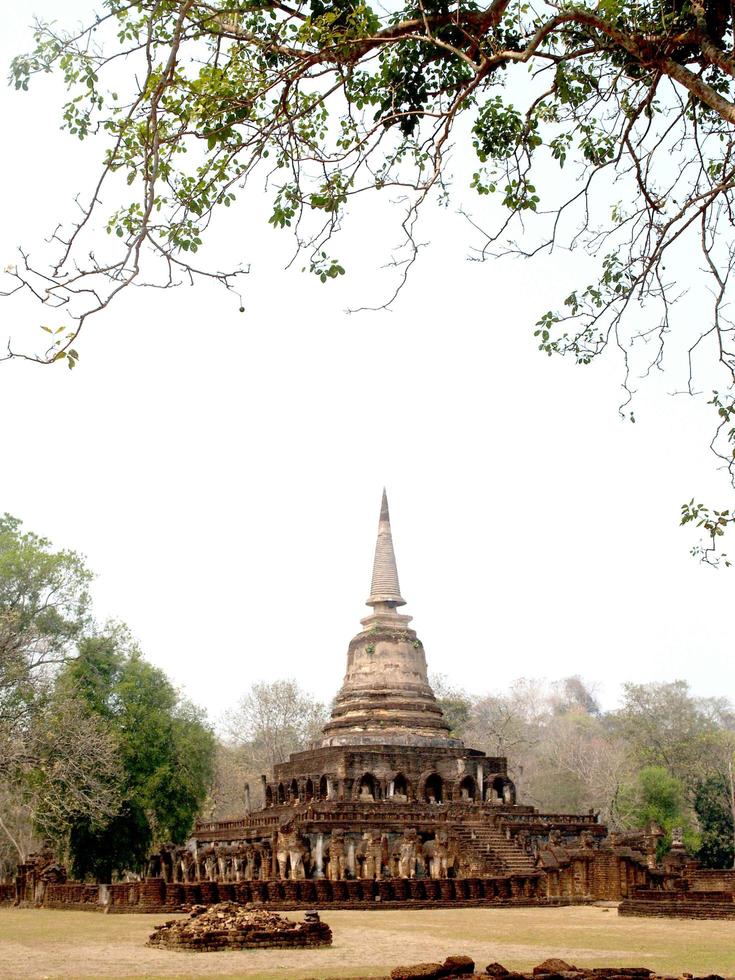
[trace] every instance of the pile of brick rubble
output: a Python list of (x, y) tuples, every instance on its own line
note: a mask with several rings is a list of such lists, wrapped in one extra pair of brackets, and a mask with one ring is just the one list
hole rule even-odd
[(304, 948), (332, 945), (332, 935), (330, 927), (321, 921), (317, 912), (307, 912), (303, 921), (296, 922), (273, 912), (229, 902), (209, 906), (197, 905), (192, 907), (189, 917), (185, 919), (172, 919), (157, 927), (147, 942), (147, 946), (186, 951), (214, 951), (226, 949), (276, 948)]

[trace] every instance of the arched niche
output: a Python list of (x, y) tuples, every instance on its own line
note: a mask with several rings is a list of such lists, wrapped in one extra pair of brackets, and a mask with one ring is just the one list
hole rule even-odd
[(393, 780), (393, 797), (404, 798), (408, 801), (409, 795), (409, 784), (406, 776), (402, 773), (398, 773)]
[(498, 805), (504, 803), (504, 790), (506, 779), (501, 775), (496, 775), (489, 783), (486, 792), (486, 800), (491, 803)]
[(358, 800), (366, 800), (371, 802), (377, 798), (378, 794), (378, 786), (377, 781), (372, 773), (365, 773), (356, 785), (356, 796)]
[(475, 800), (477, 793), (477, 785), (475, 780), (471, 775), (467, 775), (460, 781), (459, 788), (459, 796), (461, 800)]
[(440, 775), (435, 772), (431, 772), (427, 777), (424, 783), (424, 801), (431, 803), (440, 803), (443, 799), (443, 782)]

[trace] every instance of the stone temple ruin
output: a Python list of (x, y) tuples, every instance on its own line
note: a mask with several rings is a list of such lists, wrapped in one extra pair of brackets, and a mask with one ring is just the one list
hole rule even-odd
[(174, 910), (201, 903), (257, 902), (280, 908), (335, 906), (375, 908), (400, 905), (559, 904), (631, 897), (638, 893), (658, 894), (680, 876), (682, 870), (656, 866), (657, 829), (626, 835), (609, 833), (596, 814), (541, 814), (533, 806), (518, 804), (505, 758), (488, 756), (454, 737), (429, 684), (423, 644), (400, 609), (405, 605), (399, 586), (387, 500), (383, 495), (367, 617), (348, 648), (346, 673), (319, 748), (296, 753), (262, 777), (265, 807), (251, 812), (246, 787), (246, 811), (240, 819), (199, 823), (186, 846), (167, 846), (152, 856), (145, 880), (92, 886), (59, 880), (57, 867), (39, 857), (20, 869), (14, 899), (52, 907), (102, 908), (112, 912)]
[(595, 814), (546, 815), (518, 802), (505, 758), (488, 756), (454, 737), (428, 682), (424, 646), (404, 613), (393, 545), (387, 498), (383, 493), (367, 617), (348, 648), (346, 673), (319, 748), (294, 754), (262, 778), (265, 807), (234, 820), (199, 824), (186, 847), (164, 849), (152, 859), (151, 873), (164, 883), (167, 905), (216, 884), (216, 898), (291, 904), (364, 903), (523, 902), (618, 899), (637, 887), (660, 888), (664, 873), (655, 867), (656, 834), (625, 838), (608, 833)]

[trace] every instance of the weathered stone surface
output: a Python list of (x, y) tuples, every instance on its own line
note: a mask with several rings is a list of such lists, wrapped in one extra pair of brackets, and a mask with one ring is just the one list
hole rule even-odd
[(640, 967), (618, 967), (606, 968), (593, 968), (590, 972), (596, 976), (608, 977), (613, 976), (642, 977), (648, 977), (653, 975), (654, 971), (648, 968)]
[[(640, 889), (622, 901), (618, 909), (618, 914), (624, 916), (701, 919), (735, 919), (735, 893), (711, 891), (695, 893), (685, 887), (678, 891)], [(689, 884), (684, 878), (684, 885)]]
[(411, 617), (398, 614), (397, 607), (406, 604), (400, 593), (386, 494), (384, 490), (380, 515), (370, 596), (367, 601), (374, 613), (362, 620), (363, 631), (350, 642), (345, 678), (335, 701), (331, 719), (324, 728), (324, 745), (367, 745), (372, 743), (453, 747), (462, 744), (450, 736), (450, 728), (428, 682), (426, 661), (422, 644), (413, 630), (408, 627)]
[(416, 978), (422, 978), (422, 980), (442, 980), (447, 976), (441, 963), (423, 963), (406, 966), (400, 966), (393, 969), (390, 975), (392, 980), (416, 980)]
[(172, 919), (155, 928), (146, 945), (174, 950), (209, 951), (228, 949), (295, 947), (309, 947), (331, 945), (332, 935), (328, 926), (321, 922), (317, 913), (313, 912), (302, 922), (294, 922), (270, 911), (239, 906), (233, 903), (223, 903), (213, 906), (194, 906), (188, 919)]
[(534, 967), (532, 972), (534, 976), (540, 975), (557, 974), (576, 971), (574, 967), (559, 958), (548, 958), (538, 965)]
[(464, 955), (450, 955), (445, 960), (443, 966), (445, 972), (443, 976), (450, 977), (473, 975), (475, 971), (475, 965), (474, 961), (471, 957)]
[[(566, 980), (596, 980), (601, 977), (611, 980), (627, 980), (648, 977), (652, 980), (728, 980), (718, 975), (696, 976), (686, 972), (675, 976), (657, 974), (647, 968), (618, 966), (597, 968), (573, 967), (555, 958), (546, 961), (530, 972), (513, 972), (497, 962), (489, 964), (483, 974), (469, 971), (475, 965), (469, 957), (453, 956), (447, 958), (443, 967), (433, 963), (397, 967), (390, 976), (396, 980), (418, 977), (471, 977), (475, 980), (481, 980), (489, 976), (509, 980), (538, 980), (542, 978), (560, 977)], [(550, 964), (568, 965), (568, 969), (555, 972), (548, 972)], [(438, 967), (443, 973), (435, 973)]]

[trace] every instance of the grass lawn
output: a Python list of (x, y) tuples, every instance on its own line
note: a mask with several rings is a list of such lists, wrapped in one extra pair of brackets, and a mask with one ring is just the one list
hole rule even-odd
[(334, 946), (326, 949), (183, 953), (148, 948), (143, 944), (154, 925), (166, 919), (165, 915), (107, 915), (85, 912), (18, 909), (0, 909), (0, 978), (15, 978), (175, 978), (212, 977), (229, 978), (280, 978), (292, 980), (385, 976), (398, 964), (440, 959), (455, 952), (472, 956), (480, 969), (493, 960), (510, 968), (527, 969), (551, 955), (582, 966), (635, 965), (648, 967), (660, 973), (678, 974), (686, 972), (735, 976), (735, 922), (620, 918), (615, 910), (588, 906), (551, 909), (484, 909), (394, 911), (328, 911), (324, 916), (334, 932)]

